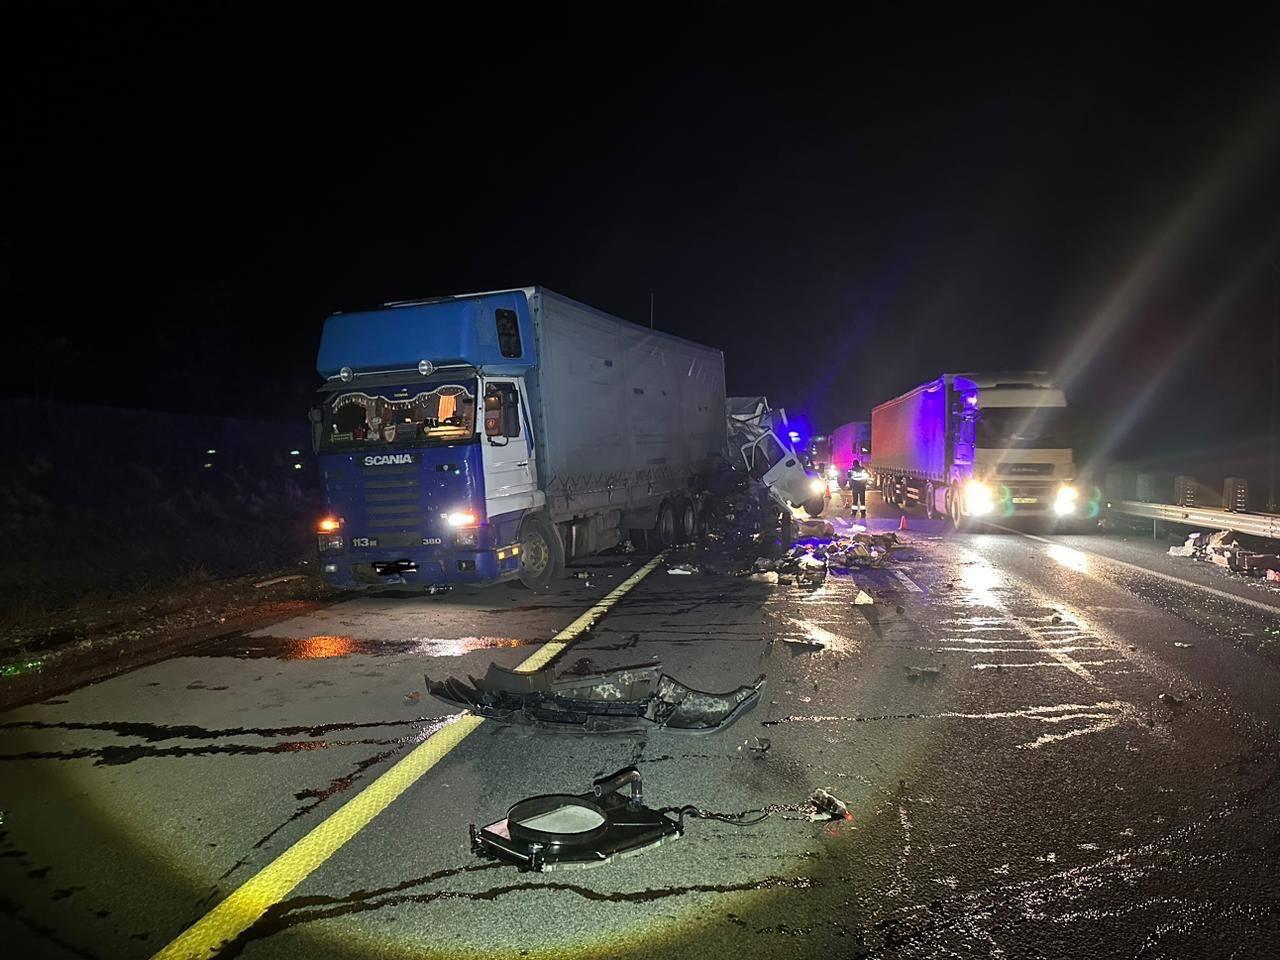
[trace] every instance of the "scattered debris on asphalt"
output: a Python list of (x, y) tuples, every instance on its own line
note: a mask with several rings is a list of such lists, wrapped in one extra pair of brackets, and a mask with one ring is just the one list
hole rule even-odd
[(296, 574), (292, 575), (280, 576), (257, 582), (253, 585), (255, 589), (259, 589), (283, 583), (304, 579), (306, 575), (302, 574)]
[(431, 696), (446, 703), (469, 710), (480, 716), (548, 731), (570, 731), (594, 733), (632, 733), (645, 730), (651, 724), (673, 732), (704, 735), (728, 726), (757, 703), (766, 680), (762, 674), (755, 682), (725, 693), (700, 692), (663, 673), (660, 663), (621, 668), (590, 674), (554, 677), (551, 666), (529, 673), (513, 671), (491, 663), (483, 679), (470, 678), (470, 684), (451, 678), (438, 683), (426, 677), (426, 687)]
[(924, 681), (929, 682), (936, 681), (942, 674), (944, 666), (905, 666), (904, 668), (908, 679), (914, 682), (919, 681)]
[(798, 638), (782, 637), (781, 640), (788, 648), (793, 655), (808, 652), (818, 652), (826, 649), (826, 644), (819, 640), (812, 638)]
[(667, 568), (667, 574), (678, 575), (690, 575), (698, 573), (699, 569), (695, 564), (689, 563), (677, 563)]
[(1173, 645), (1177, 648), (1190, 648), (1195, 647), (1193, 643), (1174, 641)]
[(875, 602), (874, 598), (865, 591), (860, 589), (854, 601), (854, 605), (867, 605), (874, 604)]
[(1280, 555), (1244, 549), (1230, 530), (1221, 530), (1211, 534), (1201, 531), (1190, 533), (1181, 546), (1171, 546), (1168, 550), (1168, 556), (1188, 558), (1209, 562), (1247, 576), (1264, 577), (1271, 582), (1280, 582)]
[(814, 790), (809, 799), (808, 803), (800, 809), (810, 821), (851, 820), (852, 816), (846, 804), (825, 789), (819, 788)]
[[(468, 827), (472, 854), (484, 859), (501, 861), (515, 866), (522, 872), (585, 867), (603, 864), (618, 856), (648, 848), (683, 834), (683, 811), (678, 821), (643, 804), (641, 776), (634, 766), (594, 782), (591, 790), (579, 795), (559, 793), (534, 796), (512, 804), (505, 817), (479, 829), (473, 824)], [(623, 787), (629, 787), (629, 796), (622, 796)]]
[(795, 524), (795, 534), (801, 538), (834, 539), (836, 534), (835, 528), (830, 521), (818, 519), (796, 519)]
[(1161, 693), (1157, 698), (1160, 702), (1172, 707), (1178, 706), (1182, 704), (1182, 700), (1179, 698), (1167, 692), (1165, 693)]

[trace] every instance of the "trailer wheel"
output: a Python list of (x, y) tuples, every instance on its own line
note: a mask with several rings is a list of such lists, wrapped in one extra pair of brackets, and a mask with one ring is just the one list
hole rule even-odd
[(694, 503), (695, 516), (694, 527), (694, 542), (705, 542), (709, 531), (711, 511), (712, 507), (710, 495), (704, 493), (695, 498)]
[(678, 537), (680, 542), (688, 543), (697, 540), (697, 518), (695, 505), (693, 499), (685, 498), (680, 501), (678, 513)]
[(555, 530), (543, 515), (536, 514), (525, 518), (520, 531), (520, 564), (519, 579), (525, 587), (534, 592), (545, 592), (561, 573), (564, 565), (564, 556), (562, 543)]
[(825, 498), (817, 497), (803, 503), (803, 508), (808, 516), (812, 518), (819, 517), (823, 512), (826, 506)]
[(936, 488), (932, 482), (927, 482), (925, 489), (925, 510), (927, 518), (931, 520), (937, 519), (940, 516), (936, 506)]
[(677, 523), (675, 511), (670, 501), (663, 501), (659, 508), (653, 533), (657, 542), (656, 546), (660, 549), (672, 547), (676, 544)]

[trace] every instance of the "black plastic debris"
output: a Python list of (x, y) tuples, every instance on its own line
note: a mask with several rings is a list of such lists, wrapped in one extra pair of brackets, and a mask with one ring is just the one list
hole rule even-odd
[[(471, 851), (481, 858), (506, 862), (523, 871), (541, 872), (602, 865), (617, 857), (649, 848), (683, 834), (681, 823), (656, 810), (643, 806), (641, 776), (633, 766), (594, 783), (591, 791), (583, 794), (548, 794), (521, 800), (509, 808), (506, 817), (477, 830), (474, 824), (469, 827)], [(622, 789), (629, 788), (629, 797), (621, 796)]]
[(425, 677), (428, 692), (435, 698), (487, 718), (552, 731), (587, 733), (629, 733), (642, 731), (653, 725), (676, 733), (707, 734), (725, 728), (756, 704), (765, 685), (765, 677), (725, 693), (707, 693), (690, 687), (662, 672), (660, 663), (628, 667), (593, 673), (555, 677), (550, 667), (526, 674), (490, 664), (484, 679), (469, 678), (470, 684), (453, 678), (437, 682)]

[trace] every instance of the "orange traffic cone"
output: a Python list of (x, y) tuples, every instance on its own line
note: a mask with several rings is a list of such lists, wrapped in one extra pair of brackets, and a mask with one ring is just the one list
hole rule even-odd
[(898, 530), (903, 531), (908, 530), (908, 524), (907, 517), (904, 512), (901, 516), (899, 527)]

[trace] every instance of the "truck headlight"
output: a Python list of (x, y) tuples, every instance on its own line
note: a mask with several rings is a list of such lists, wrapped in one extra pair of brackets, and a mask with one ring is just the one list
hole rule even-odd
[(345, 544), (342, 530), (344, 522), (341, 518), (325, 517), (318, 522), (316, 529), (318, 541), (318, 549), (320, 553), (332, 553), (342, 551)]
[(463, 511), (449, 513), (446, 518), (450, 527), (459, 527), (474, 526), (477, 522), (474, 513)]
[(810, 481), (810, 489), (813, 494), (825, 494), (827, 491), (827, 486), (826, 482), (817, 478), (815, 478)]
[(990, 486), (980, 481), (971, 480), (964, 486), (964, 492), (966, 513), (971, 516), (984, 516), (993, 512), (995, 508), (995, 497), (994, 492)]
[(477, 544), (478, 530), (474, 527), (459, 530), (454, 536), (454, 544), (458, 547), (469, 547), (474, 548)]
[(1054, 509), (1057, 516), (1066, 516), (1076, 512), (1079, 492), (1073, 486), (1065, 485), (1060, 487), (1055, 498)]

